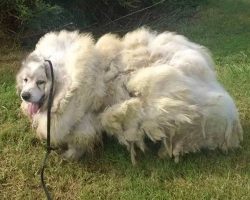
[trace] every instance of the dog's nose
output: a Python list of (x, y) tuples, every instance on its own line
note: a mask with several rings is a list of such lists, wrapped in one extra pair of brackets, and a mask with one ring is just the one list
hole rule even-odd
[(23, 92), (25, 93), (21, 93), (23, 94), (21, 95), (24, 100), (28, 101), (29, 100), (31, 96), (29, 92)]

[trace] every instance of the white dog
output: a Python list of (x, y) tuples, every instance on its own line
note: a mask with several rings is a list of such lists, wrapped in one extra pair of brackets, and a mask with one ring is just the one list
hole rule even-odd
[(190, 152), (194, 152), (202, 148), (212, 149), (219, 148), (225, 150), (239, 146), (242, 139), (242, 130), (239, 119), (238, 112), (232, 99), (218, 82), (215, 75), (213, 62), (207, 50), (203, 47), (189, 41), (185, 37), (167, 32), (159, 34), (144, 28), (126, 34), (123, 38), (110, 34), (106, 34), (95, 43), (90, 35), (64, 31), (49, 33), (40, 39), (34, 51), (24, 60), (22, 68), (17, 76), (17, 87), (21, 94), (23, 111), (31, 118), (40, 138), (46, 138), (46, 123), (47, 99), (51, 81), (48, 65), (44, 60), (49, 59), (53, 63), (55, 78), (54, 100), (52, 110), (52, 142), (56, 145), (68, 145), (64, 155), (68, 159), (78, 159), (85, 151), (91, 151), (96, 144), (101, 143), (101, 135), (103, 131), (115, 136), (121, 144), (126, 145), (131, 154), (132, 163), (135, 164), (136, 146), (144, 152), (145, 148), (144, 139), (147, 137), (154, 142), (158, 141), (162, 143), (159, 153), (159, 157), (172, 156), (178, 161), (180, 155)]

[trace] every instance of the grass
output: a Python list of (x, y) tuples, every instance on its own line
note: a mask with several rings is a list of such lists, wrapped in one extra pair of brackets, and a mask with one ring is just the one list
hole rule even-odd
[[(250, 191), (250, 110), (250, 17), (249, 9), (250, 5), (248, 0), (235, 1), (231, 0), (212, 0), (202, 5), (196, 15), (190, 20), (182, 20), (174, 25), (164, 24), (162, 18), (160, 24), (153, 25), (161, 29), (168, 26), (170, 30), (184, 34), (191, 39), (208, 47), (213, 53), (218, 77), (224, 86), (234, 98), (239, 109), (244, 132), (244, 140), (241, 150), (233, 151), (226, 155), (218, 151), (206, 151), (196, 154), (189, 154), (177, 165), (171, 159), (159, 160), (154, 152), (150, 152), (146, 155), (142, 155), (138, 167), (132, 167), (128, 152), (113, 139), (107, 139), (103, 150), (93, 157), (87, 157), (77, 164), (64, 161), (55, 153), (51, 154), (46, 171), (46, 180), (55, 199), (139, 199), (237, 199), (249, 199)], [(43, 158), (44, 146), (35, 139), (29, 123), (20, 113), (19, 108), (20, 101), (15, 92), (15, 76), (24, 53), (19, 51), (9, 53), (1, 53), (0, 60), (0, 166), (0, 199), (45, 199), (40, 183), (39, 169)]]

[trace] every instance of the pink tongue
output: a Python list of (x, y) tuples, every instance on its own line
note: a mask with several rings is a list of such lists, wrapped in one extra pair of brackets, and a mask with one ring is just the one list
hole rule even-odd
[(31, 116), (32, 116), (37, 113), (39, 109), (39, 105), (35, 103), (29, 103), (28, 106), (28, 112), (30, 115)]

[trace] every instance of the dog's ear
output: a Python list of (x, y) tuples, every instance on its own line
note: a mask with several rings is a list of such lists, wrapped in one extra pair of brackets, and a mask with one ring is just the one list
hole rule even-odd
[[(23, 67), (21, 67), (21, 68), (16, 76), (16, 92), (19, 96), (20, 95), (23, 85)], [(23, 66), (23, 63), (22, 64)]]

